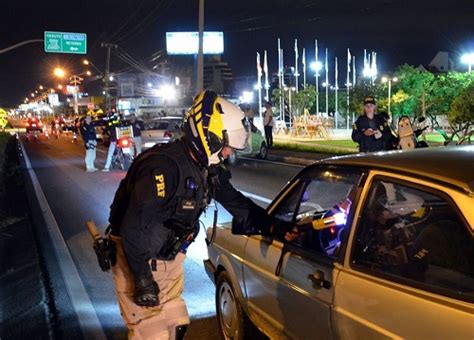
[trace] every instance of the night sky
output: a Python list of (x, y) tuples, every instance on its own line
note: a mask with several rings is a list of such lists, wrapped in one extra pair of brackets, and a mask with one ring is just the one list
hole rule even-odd
[[(378, 52), (379, 70), (388, 72), (401, 63), (428, 64), (437, 51), (450, 51), (456, 63), (463, 52), (474, 50), (474, 0), (435, 1), (423, 0), (336, 0), (329, 1), (307, 0), (206, 0), (206, 30), (223, 30), (225, 37), (225, 52), (223, 59), (229, 62), (236, 76), (254, 75), (255, 66), (255, 52), (267, 49), (269, 53), (270, 71), (275, 71), (277, 57), (276, 38), (281, 37), (285, 54), (285, 64), (293, 64), (293, 38), (299, 38), (299, 48), (306, 47), (308, 51), (307, 58), (314, 58), (314, 38), (319, 40), (321, 49), (328, 47), (332, 58), (337, 55), (344, 61), (347, 46), (358, 59), (359, 68), (364, 48)], [(0, 7), (2, 15), (0, 49), (27, 39), (42, 39), (44, 30), (88, 33), (88, 58), (103, 70), (105, 62), (105, 49), (100, 47), (100, 42), (110, 42), (118, 44), (126, 51), (140, 61), (148, 61), (154, 56), (163, 55), (166, 31), (197, 30), (197, 0), (138, 0), (94, 1), (90, 0), (70, 1), (47, 0), (32, 2), (18, 1), (3, 1)], [(81, 72), (85, 69), (80, 63), (84, 56), (45, 54), (41, 42), (0, 55), (0, 106), (18, 105), (30, 91), (40, 84), (50, 86), (54, 83), (50, 71), (59, 64), (72, 71)], [(112, 58), (111, 72), (123, 69), (127, 66), (116, 58)]]

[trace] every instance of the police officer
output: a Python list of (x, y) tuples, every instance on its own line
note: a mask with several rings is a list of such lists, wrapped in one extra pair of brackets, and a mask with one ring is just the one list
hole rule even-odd
[(184, 137), (180, 140), (161, 146), (156, 146), (144, 152), (137, 157), (117, 190), (111, 209), (109, 221), (112, 229), (111, 238), (116, 244), (116, 263), (113, 267), (114, 279), (122, 316), (129, 330), (129, 339), (182, 339), (189, 321), (186, 306), (181, 296), (183, 289), (183, 263), (187, 246), (196, 236), (199, 229), (198, 220), (211, 198), (217, 199), (234, 217), (233, 232), (239, 234), (269, 234), (272, 222), (265, 211), (230, 185), (230, 173), (220, 164), (235, 149), (245, 149), (248, 133), (243, 123), (244, 115), (239, 108), (210, 91), (204, 91), (196, 97), (193, 105), (185, 117)]
[(390, 129), (386, 120), (381, 116), (376, 114), (376, 99), (372, 96), (367, 96), (364, 100), (364, 114), (358, 118), (353, 126), (352, 137), (353, 141), (359, 144), (359, 148), (360, 152), (372, 152), (385, 150), (391, 137)]

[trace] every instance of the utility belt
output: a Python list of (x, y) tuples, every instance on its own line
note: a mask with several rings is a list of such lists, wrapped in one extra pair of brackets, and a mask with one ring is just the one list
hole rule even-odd
[[(170, 229), (167, 239), (165, 243), (161, 248), (156, 257), (161, 260), (173, 260), (177, 254), (181, 252), (185, 253), (190, 244), (193, 242), (197, 234), (196, 229), (184, 230), (180, 230), (177, 228), (173, 229)], [(152, 270), (157, 270), (153, 266), (154, 260), (152, 263)]]

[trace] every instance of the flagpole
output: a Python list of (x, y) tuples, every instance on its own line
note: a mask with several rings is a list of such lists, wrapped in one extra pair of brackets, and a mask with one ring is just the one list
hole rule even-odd
[(262, 70), (260, 62), (260, 54), (261, 53), (257, 52), (257, 85), (259, 105), (259, 116), (261, 123), (262, 121), (262, 86), (261, 82)]
[(270, 89), (268, 74), (267, 54), (267, 53), (266, 49), (264, 52), (264, 68), (263, 68), (265, 76), (265, 86), (264, 84), (265, 90), (265, 99), (266, 101), (270, 101), (269, 94), (269, 87)]
[(280, 96), (279, 100), (280, 116), (280, 120), (282, 120), (282, 115), (283, 107), (282, 102), (283, 104), (283, 97), (282, 74), (282, 70), (281, 51), (281, 47), (280, 38), (278, 38), (278, 72), (279, 84)]
[[(353, 75), (353, 81), (352, 83), (354, 88), (355, 88), (357, 79), (356, 76), (356, 57), (354, 56), (352, 57)], [(355, 113), (353, 110), (352, 115), (352, 122), (354, 125), (355, 121)]]
[(346, 100), (347, 100), (346, 120), (346, 128), (349, 129), (349, 123), (350, 99), (350, 89), (351, 85), (350, 81), (351, 63), (351, 57), (350, 50), (348, 47), (347, 52), (347, 78), (346, 82), (347, 92), (347, 96)]
[(303, 48), (302, 62), (303, 68), (303, 88), (306, 88), (306, 61), (305, 52), (305, 48)]
[(316, 84), (316, 114), (319, 115), (319, 70), (317, 65), (319, 64), (318, 49), (318, 42), (319, 41), (315, 40), (315, 56), (316, 68), (315, 72)]
[(295, 39), (295, 45), (294, 50), (295, 48), (295, 72), (294, 77), (295, 75), (295, 79), (296, 85), (295, 83), (296, 93), (298, 93), (298, 80), (299, 76), (298, 65), (298, 58), (299, 60), (298, 50), (297, 39)]
[(335, 119), (335, 129), (339, 128), (338, 127), (338, 59), (339, 58), (335, 57), (335, 111), (334, 115)]
[(329, 78), (328, 59), (328, 50), (326, 47), (325, 62), (326, 80), (326, 117), (329, 117), (329, 109), (328, 105), (329, 95)]

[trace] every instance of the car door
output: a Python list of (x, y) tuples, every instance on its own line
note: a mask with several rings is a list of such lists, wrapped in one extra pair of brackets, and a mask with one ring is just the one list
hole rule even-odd
[(357, 188), (361, 175), (359, 171), (329, 168), (315, 168), (304, 173), (287, 188), (285, 193), (271, 206), (270, 213), (275, 219), (275, 234), (272, 240), (258, 236), (250, 237), (245, 248), (243, 267), (245, 286), (249, 307), (255, 318), (263, 321), (271, 330), (275, 336), (302, 339), (307, 339), (309, 334), (315, 334), (322, 339), (330, 337), (330, 310), (333, 298), (335, 281), (337, 270), (334, 265), (340, 248), (348, 215), (351, 209), (351, 204), (344, 204), (344, 221), (321, 230), (310, 230), (291, 240), (285, 239), (287, 229), (303, 219), (321, 221), (325, 218), (331, 220), (334, 216), (334, 206), (342, 202), (353, 201), (354, 188)]
[(438, 184), (390, 173), (376, 172), (370, 176), (364, 200), (357, 213), (359, 223), (350, 236), (346, 259), (336, 285), (333, 317), (335, 330), (340, 338), (355, 338), (474, 339), (474, 238), (471, 221), (461, 213), (460, 206), (470, 209), (474, 206), (474, 197)]

